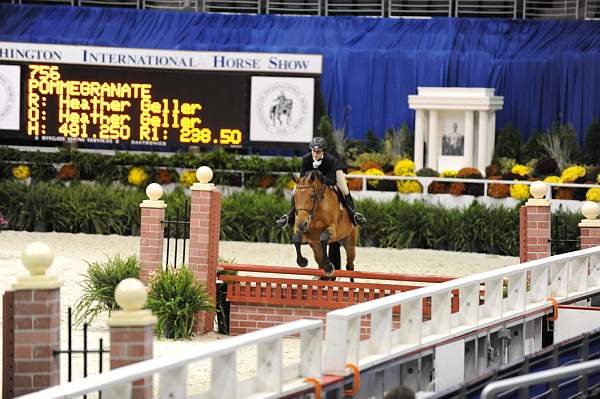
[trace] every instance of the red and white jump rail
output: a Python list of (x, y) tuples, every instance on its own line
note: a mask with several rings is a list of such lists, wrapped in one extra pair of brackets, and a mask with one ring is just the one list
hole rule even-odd
[[(132, 382), (150, 376), (159, 375), (159, 399), (187, 398), (187, 378), (188, 366), (196, 362), (208, 359), (212, 360), (212, 369), (210, 389), (192, 397), (201, 399), (276, 398), (305, 390), (311, 385), (304, 382), (304, 378), (321, 378), (322, 368), (322, 320), (299, 320), (297, 321), (209, 344), (177, 355), (152, 359), (106, 372), (64, 385), (58, 386), (24, 396), (21, 399), (59, 399), (78, 398), (82, 395), (102, 391), (103, 399), (122, 399), (131, 397)], [(236, 369), (236, 350), (251, 345), (257, 345), (256, 376), (245, 380), (238, 380)], [(282, 339), (287, 336), (300, 334), (301, 354), (298, 362), (283, 368), (282, 363)]]
[[(463, 382), (465, 366), (465, 337), (479, 337), (481, 332), (518, 321), (524, 325), (519, 338), (524, 340), (528, 336), (540, 340), (528, 348), (525, 341), (518, 346), (522, 352), (541, 349), (541, 333), (541, 324), (538, 319), (537, 332), (525, 332), (526, 322), (550, 312), (552, 303), (571, 303), (600, 293), (600, 246), (533, 261), (397, 294), (329, 312), (326, 319), (326, 340), (324, 362), (324, 373), (348, 377), (349, 372), (345, 365), (349, 363), (359, 366), (361, 372), (408, 355), (432, 349), (436, 351), (434, 370), (435, 378), (443, 380), (446, 387)], [(371, 316), (371, 337), (367, 340), (360, 341), (360, 319), (365, 316)], [(423, 322), (422, 307), (424, 300), (431, 298), (431, 319)], [(460, 302), (458, 312), (452, 312), (451, 305), (452, 292), (459, 290)], [(400, 327), (394, 331), (392, 321), (393, 309), (400, 305)], [(444, 349), (462, 341), (462, 349), (446, 351), (451, 357), (442, 355)], [(482, 299), (479, 292), (482, 288), (484, 292)]]

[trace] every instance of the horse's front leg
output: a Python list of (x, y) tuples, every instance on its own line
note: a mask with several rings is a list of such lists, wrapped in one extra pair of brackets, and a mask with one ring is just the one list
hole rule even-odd
[(329, 242), (331, 235), (328, 230), (324, 230), (320, 235), (320, 243), (322, 254), (322, 258), (323, 268), (325, 272), (328, 276), (332, 276), (334, 272), (335, 268), (333, 264), (329, 259), (327, 251)]
[(297, 259), (296, 260), (297, 264), (301, 267), (306, 267), (308, 264), (308, 259), (302, 256), (301, 251), (302, 238), (302, 234), (298, 230), (294, 235), (293, 237), (294, 245), (295, 246)]

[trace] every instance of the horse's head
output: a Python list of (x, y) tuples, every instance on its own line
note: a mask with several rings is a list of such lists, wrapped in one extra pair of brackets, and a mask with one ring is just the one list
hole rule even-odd
[(315, 215), (314, 215), (319, 198), (323, 196), (325, 186), (323, 174), (318, 171), (310, 171), (301, 176), (297, 181), (296, 188), (294, 192), (294, 199), (296, 211), (296, 222), (298, 229), (301, 233), (307, 233), (309, 224)]

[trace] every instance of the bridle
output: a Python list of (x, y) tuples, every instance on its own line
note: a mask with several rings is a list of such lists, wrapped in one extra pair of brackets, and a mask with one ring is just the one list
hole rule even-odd
[(318, 195), (317, 191), (314, 186), (314, 181), (312, 185), (297, 185), (295, 190), (302, 190), (311, 189), (313, 192), (312, 196), (313, 200), (311, 209), (305, 208), (296, 208), (295, 215), (296, 213), (296, 219), (299, 211), (305, 211), (309, 214), (308, 221), (309, 224), (312, 219), (319, 199), (323, 200), (327, 187), (324, 183), (323, 186), (323, 191)]

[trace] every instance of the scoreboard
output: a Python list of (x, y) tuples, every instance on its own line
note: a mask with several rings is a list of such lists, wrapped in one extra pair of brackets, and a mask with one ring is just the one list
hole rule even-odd
[(25, 134), (31, 138), (47, 141), (63, 141), (69, 139), (85, 143), (146, 147), (159, 146), (174, 148), (186, 145), (240, 146), (245, 143), (248, 113), (248, 85), (246, 76), (214, 73), (129, 69), (120, 69), (112, 67), (86, 67), (66, 65), (28, 64), (25, 70)]
[[(232, 147), (288, 143), (311, 140), (314, 120), (315, 75), (294, 73), (288, 78), (279, 71), (274, 74), (259, 69), (260, 57), (250, 61), (232, 61), (224, 55), (215, 56), (213, 68), (181, 68), (194, 64), (194, 54), (179, 57), (186, 60), (166, 67), (158, 65), (83, 65), (65, 58), (56, 48), (67, 48), (71, 46), (53, 46), (54, 59), (41, 59), (36, 62), (2, 58), (3, 54), (17, 58), (18, 50), (6, 51), (0, 42), (0, 144), (55, 146), (67, 142), (76, 142), (78, 146), (91, 148), (176, 151), (191, 146)], [(274, 57), (270, 57), (267, 64), (282, 68), (290, 67), (291, 63), (273, 62)], [(268, 82), (256, 81), (261, 93), (252, 93), (252, 86), (257, 78)], [(84, 49), (83, 60), (90, 60), (92, 52)], [(259, 70), (243, 71), (243, 67), (249, 65)], [(251, 122), (251, 111), (256, 113), (255, 122)], [(254, 139), (250, 133), (251, 125), (254, 130)], [(133, 60), (145, 60), (137, 55)], [(156, 56), (157, 62), (166, 57)], [(268, 80), (274, 78), (276, 85)]]

